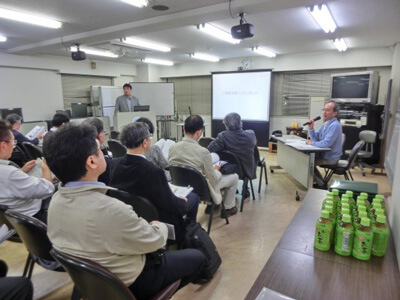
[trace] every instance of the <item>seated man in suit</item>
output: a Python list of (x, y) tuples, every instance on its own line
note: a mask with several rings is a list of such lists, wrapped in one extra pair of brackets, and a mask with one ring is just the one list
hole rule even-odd
[[(0, 204), (8, 206), (8, 208), (26, 215), (35, 217), (46, 223), (47, 221), (47, 211), (48, 201), (41, 201), (52, 195), (55, 189), (52, 183), (51, 173), (45, 161), (41, 161), (42, 178), (36, 178), (27, 174), (36, 164), (35, 160), (27, 162), (21, 169), (8, 160), (12, 154), (15, 140), (11, 130), (11, 126), (7, 121), (0, 120)], [(2, 232), (6, 231), (3, 228)]]
[(14, 137), (18, 144), (22, 144), (24, 142), (29, 142), (35, 145), (39, 145), (39, 139), (43, 139), (43, 136), (39, 133), (35, 138), (31, 140), (26, 137), (21, 133), (19, 131), (21, 126), (22, 120), (21, 116), (17, 114), (14, 113), (7, 116), (6, 119), (11, 125), (12, 127), (12, 133)]
[(185, 226), (183, 218), (185, 214), (190, 221), (195, 222), (200, 199), (196, 194), (191, 193), (185, 198), (178, 197), (173, 194), (168, 184), (164, 171), (146, 159), (145, 154), (151, 148), (151, 136), (146, 124), (139, 122), (135, 122), (127, 125), (123, 127), (120, 137), (122, 144), (127, 147), (127, 154), (123, 157), (112, 160), (111, 165), (110, 185), (126, 192), (146, 198), (155, 205), (159, 212), (161, 221), (175, 225), (176, 239), (179, 247), (185, 235)]
[(254, 149), (257, 143), (256, 137), (254, 131), (250, 130), (242, 130), (242, 123), (240, 115), (236, 113), (230, 113), (224, 117), (223, 123), (227, 130), (219, 133), (217, 137), (208, 147), (208, 151), (217, 153), (224, 150), (227, 150), (235, 154), (241, 162), (245, 175), (252, 179), (256, 178), (256, 163), (254, 157)]
[(166, 252), (161, 256), (150, 254), (164, 246), (167, 238), (167, 226), (159, 221), (148, 222), (138, 217), (132, 207), (114, 198), (107, 196), (106, 192), (111, 188), (97, 181), (99, 175), (105, 171), (106, 165), (94, 127), (90, 125), (78, 125), (71, 123), (62, 127), (53, 134), (44, 154), (53, 173), (61, 180), (62, 184), (54, 195), (50, 204), (48, 222), (48, 236), (55, 249), (76, 256), (95, 261), (113, 273), (125, 283), (137, 299), (148, 299), (152, 297), (165, 287), (176, 280), (181, 279), (181, 287), (188, 283), (201, 270), (205, 260), (201, 252), (195, 249), (189, 249)]
[[(220, 165), (213, 166), (212, 162), (211, 153), (206, 149), (202, 147), (198, 144), (198, 139), (202, 136), (204, 128), (204, 123), (202, 118), (197, 115), (190, 115), (185, 121), (184, 128), (185, 136), (181, 141), (176, 144), (171, 146), (169, 153), (169, 160), (170, 164), (179, 164), (193, 167), (204, 175), (209, 185), (212, 198), (216, 204), (220, 204), (223, 200), (226, 209), (226, 213), (230, 216), (237, 213), (237, 209), (235, 205), (235, 198), (238, 181), (238, 175), (236, 174), (222, 175), (219, 171), (221, 167)], [(223, 196), (221, 196), (220, 190), (224, 191)], [(221, 214), (222, 219), (223, 218), (227, 217)]]

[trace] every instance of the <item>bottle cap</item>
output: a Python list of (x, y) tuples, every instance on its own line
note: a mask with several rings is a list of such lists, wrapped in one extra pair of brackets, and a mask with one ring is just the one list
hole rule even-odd
[(361, 192), (360, 195), (361, 196), (365, 198), (366, 199), (368, 199), (368, 193), (364, 192)]
[(367, 212), (365, 211), (360, 211), (358, 214), (359, 218), (362, 218), (367, 217)]
[(330, 191), (334, 194), (333, 195), (337, 196), (335, 195), (339, 195), (339, 190), (337, 189), (333, 189)]
[(351, 216), (348, 214), (343, 214), (342, 219), (343, 222), (350, 223), (351, 221)]
[(329, 218), (329, 211), (325, 210), (322, 210), (321, 213), (321, 217), (327, 219)]
[(372, 202), (373, 205), (375, 203), (382, 204), (383, 200), (375, 198), (374, 198)]
[(345, 194), (343, 194), (341, 199), (342, 203), (343, 201), (347, 201), (347, 203), (349, 199), (349, 195)]
[(348, 195), (351, 199), (353, 196), (353, 191), (348, 190), (346, 191), (346, 195)]
[(359, 196), (357, 199), (356, 205), (358, 206), (363, 205), (365, 206), (365, 202), (363, 198)]
[(327, 205), (325, 205), (325, 211), (326, 209), (329, 213), (333, 213), (333, 206)]
[(342, 215), (347, 214), (351, 213), (350, 212), (349, 208), (344, 208), (342, 207), (341, 211)]
[(385, 215), (384, 211), (385, 210), (381, 208), (377, 208), (375, 211), (375, 213), (377, 216), (380, 215)]
[(370, 225), (370, 219), (366, 218), (368, 217), (364, 217), (362, 218), (361, 219), (361, 223), (359, 223), (363, 226), (365, 226), (369, 227)]
[(377, 217), (376, 221), (379, 223), (385, 224), (386, 222), (386, 216), (385, 216), (381, 214), (377, 215)]
[(328, 200), (332, 200), (332, 202), (334, 198), (332, 197), (334, 197), (333, 194), (327, 194), (325, 199)]
[(326, 200), (325, 205), (328, 205), (333, 206), (333, 202), (334, 204), (333, 200)]
[(362, 205), (359, 205), (361, 206), (357, 206), (359, 207), (357, 208), (359, 212), (361, 211), (365, 211), (366, 213), (367, 209), (366, 206)]
[(341, 206), (342, 208), (346, 208), (350, 209), (350, 207), (349, 203), (345, 203), (347, 202), (341, 204), (343, 205)]
[(384, 196), (380, 194), (376, 194), (374, 198), (376, 199), (380, 199), (382, 202), (384, 200)]
[(376, 203), (372, 203), (372, 207), (375, 209), (379, 208), (383, 208), (382, 207), (381, 203), (374, 202)]

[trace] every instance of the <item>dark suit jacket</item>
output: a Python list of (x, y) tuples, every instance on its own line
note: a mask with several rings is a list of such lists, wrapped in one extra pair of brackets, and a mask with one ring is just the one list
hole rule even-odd
[(125, 156), (111, 160), (111, 169), (109, 185), (130, 193), (136, 195), (146, 198), (154, 204), (158, 210), (160, 217), (160, 221), (172, 224), (175, 226), (176, 235), (182, 237), (184, 228), (182, 216), (186, 214), (186, 201), (175, 196), (169, 187), (164, 171), (144, 158), (139, 156), (126, 154)]
[(208, 151), (217, 153), (223, 150), (227, 150), (233, 153), (238, 157), (242, 164), (243, 170), (246, 175), (252, 179), (256, 178), (256, 165), (254, 157), (254, 149), (257, 143), (255, 133), (251, 130), (245, 130), (240, 129), (232, 131), (228, 130), (224, 131), (218, 134), (217, 138), (208, 146)]
[(12, 132), (14, 136), (15, 140), (17, 140), (18, 144), (22, 144), (24, 142), (29, 142), (35, 145), (38, 145), (39, 143), (39, 139), (37, 138), (35, 138), (31, 140), (26, 137), (21, 133), (19, 131), (13, 130)]

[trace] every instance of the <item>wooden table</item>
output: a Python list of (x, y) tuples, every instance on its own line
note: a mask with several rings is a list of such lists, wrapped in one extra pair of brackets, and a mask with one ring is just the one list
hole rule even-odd
[(265, 287), (296, 299), (400, 299), (400, 275), (392, 237), (390, 236), (386, 255), (382, 258), (371, 256), (371, 260), (366, 262), (358, 260), (353, 257), (343, 257), (338, 255), (332, 250), (325, 252), (316, 250), (313, 246), (316, 220), (319, 218), (321, 207), (326, 191), (310, 189), (298, 211), (291, 222), (274, 251), (247, 295), (245, 299), (255, 299), (264, 286)]

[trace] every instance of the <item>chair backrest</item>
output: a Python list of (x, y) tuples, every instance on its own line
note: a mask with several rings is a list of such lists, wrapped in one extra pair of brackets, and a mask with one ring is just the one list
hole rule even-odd
[(24, 215), (20, 213), (7, 210), (5, 213), (7, 219), (11, 224), (16, 231), (23, 242), (29, 253), (35, 256), (33, 259), (36, 261), (36, 258), (44, 259), (50, 261), (55, 261), (53, 257), (49, 254), (52, 247), (51, 243), (47, 236), (47, 225), (35, 218)]
[(354, 145), (349, 155), (348, 160), (348, 164), (346, 169), (349, 169), (352, 165), (357, 155), (357, 154), (365, 144), (365, 142), (360, 140)]
[(193, 192), (197, 194), (203, 201), (211, 202), (212, 200), (207, 182), (204, 176), (200, 172), (193, 168), (188, 166), (173, 164), (169, 166), (169, 169), (173, 184), (179, 186), (189, 186), (193, 187)]
[(86, 259), (80, 258), (52, 249), (50, 252), (53, 257), (66, 269), (72, 280), (83, 298), (91, 300), (104, 299), (109, 299), (132, 300), (136, 299), (124, 283), (116, 276), (108, 270), (97, 263)]
[(215, 140), (214, 138), (210, 137), (201, 137), (198, 142), (199, 142), (199, 145), (205, 148), (207, 148), (212, 141)]
[(226, 161), (229, 163), (237, 165), (237, 173), (239, 177), (239, 179), (244, 179), (245, 176), (241, 162), (237, 156), (233, 153), (227, 150), (224, 150), (218, 153), (219, 157), (220, 155), (220, 160)]
[(38, 158), (43, 157), (43, 153), (41, 149), (35, 145), (29, 142), (23, 142), (22, 145), (22, 147), (28, 159), (32, 160), (36, 160)]
[(159, 216), (157, 208), (148, 200), (144, 198), (139, 196), (133, 195), (127, 192), (119, 190), (108, 190), (107, 193), (108, 196), (115, 198), (123, 202), (128, 205), (131, 205), (138, 216), (141, 217), (147, 221), (150, 222), (154, 220), (159, 220)]
[(122, 145), (120, 141), (112, 139), (111, 138), (108, 142), (108, 145), (111, 152), (113, 156), (113, 158), (121, 157), (125, 155), (127, 152), (127, 148), (123, 145)]
[(13, 228), (11, 224), (7, 219), (5, 215), (5, 212), (8, 210), (8, 206), (4, 205), (0, 205), (0, 227), (4, 224), (9, 228), (7, 229), (11, 229)]
[(359, 139), (365, 142), (366, 143), (374, 144), (376, 142), (376, 138), (377, 134), (375, 131), (369, 130), (364, 130), (359, 133)]
[(117, 140), (119, 138), (120, 132), (112, 130), (111, 133), (111, 139), (116, 139)]
[(259, 150), (257, 146), (255, 146), (254, 149), (254, 159), (256, 163), (256, 165), (259, 165), (260, 163), (260, 155)]

